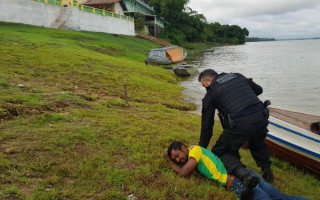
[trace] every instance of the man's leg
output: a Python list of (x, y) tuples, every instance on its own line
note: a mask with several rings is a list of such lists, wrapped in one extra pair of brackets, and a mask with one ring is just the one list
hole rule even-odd
[[(239, 179), (235, 178), (232, 183), (230, 187), (230, 190), (236, 193), (239, 198), (246, 200), (249, 198), (244, 198), (241, 196), (243, 188), (243, 184), (242, 183)], [(253, 189), (252, 199), (257, 200), (271, 200), (271, 199), (268, 194), (265, 193), (262, 189), (257, 186)]]
[[(224, 129), (223, 133), (221, 134), (216, 143), (212, 149), (212, 152), (220, 158), (227, 170), (228, 174), (232, 174), (242, 181), (243, 185), (243, 189), (241, 193), (241, 199), (247, 199), (245, 200), (253, 199), (253, 189), (258, 183), (258, 178), (254, 176), (247, 170), (245, 165), (242, 164), (240, 160), (239, 149), (245, 142), (248, 138), (248, 134), (242, 134), (236, 129)], [(244, 133), (247, 131), (245, 129)]]
[(268, 182), (272, 184), (274, 182), (273, 175), (271, 168), (271, 163), (266, 143), (262, 140), (264, 139), (258, 140), (252, 139), (254, 140), (249, 140), (248, 144), (248, 148), (250, 149), (251, 154), (255, 161), (258, 167), (260, 167), (262, 171), (262, 177)]
[(264, 191), (258, 186), (260, 185), (257, 185), (253, 190), (254, 194), (254, 198), (252, 199), (257, 200), (272, 200), (272, 198)]
[[(220, 156), (221, 161), (226, 163), (230, 166), (228, 171), (227, 167), (228, 174), (232, 174), (236, 176), (237, 178), (238, 179), (242, 181), (242, 189), (240, 195), (241, 200), (252, 200), (254, 197), (254, 189), (258, 183), (259, 179), (250, 173), (242, 163), (241, 163), (239, 158), (235, 156), (228, 154), (224, 154)], [(262, 194), (260, 194), (261, 197), (265, 196)], [(238, 166), (235, 168), (234, 170), (234, 166)]]
[[(213, 147), (211, 151), (217, 156), (220, 158), (227, 170), (228, 174), (232, 174), (234, 175), (242, 181), (245, 177), (249, 176), (251, 174), (246, 170), (246, 166), (240, 161), (240, 157), (239, 150), (242, 145), (247, 141), (254, 132), (252, 130), (252, 126), (246, 126), (246, 127), (239, 129), (224, 129), (223, 133), (221, 134), (216, 143)], [(245, 134), (248, 133), (250, 134)]]
[(234, 129), (224, 129), (224, 130), (216, 142), (211, 151), (217, 156), (220, 158), (227, 170), (228, 174), (233, 174), (236, 168), (240, 167), (245, 168), (246, 166), (241, 163), (240, 158), (239, 150), (241, 146), (245, 143), (246, 139), (242, 139), (237, 137)]
[(271, 163), (269, 155), (269, 152), (266, 144), (264, 141), (265, 136), (266, 138), (267, 131), (268, 131), (266, 127), (267, 125), (267, 121), (260, 121), (262, 122), (255, 123), (255, 127), (262, 127), (260, 128), (254, 128), (256, 129), (256, 133), (253, 137), (249, 139), (248, 143), (248, 147), (250, 150), (251, 154), (255, 161), (258, 167), (262, 168), (262, 176), (267, 182), (272, 183), (273, 183), (273, 174), (271, 168)]
[[(268, 195), (271, 199), (292, 200), (310, 200), (308, 199), (303, 197), (293, 196), (286, 195), (282, 193), (271, 185), (266, 182), (260, 178), (260, 176), (254, 171), (250, 169), (249, 170), (254, 176), (258, 177), (259, 181), (259, 184), (256, 186), (258, 187)], [(256, 199), (256, 193), (255, 193), (254, 194), (254, 199)], [(254, 193), (255, 191), (254, 189)], [(257, 195), (259, 195), (258, 193)]]

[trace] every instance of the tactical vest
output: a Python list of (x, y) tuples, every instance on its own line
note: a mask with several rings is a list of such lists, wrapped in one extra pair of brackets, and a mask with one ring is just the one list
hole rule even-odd
[(260, 102), (259, 98), (257, 96), (251, 88), (247, 79), (242, 75), (238, 73), (221, 73), (215, 78), (210, 86), (213, 90), (214, 98), (218, 105), (217, 108), (219, 112), (226, 116), (230, 114), (232, 118), (236, 114), (251, 105), (256, 104)]

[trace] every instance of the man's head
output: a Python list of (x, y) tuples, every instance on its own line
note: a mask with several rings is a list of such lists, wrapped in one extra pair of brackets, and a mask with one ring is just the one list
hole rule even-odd
[(199, 82), (201, 82), (202, 86), (206, 88), (210, 86), (214, 77), (219, 74), (217, 72), (211, 69), (207, 69), (203, 71), (202, 71), (199, 76), (198, 79)]
[(180, 142), (174, 141), (176, 142), (172, 142), (168, 148), (167, 152), (170, 159), (176, 161), (177, 163), (181, 163), (183, 164), (187, 162), (188, 160), (189, 149), (188, 149), (186, 145)]

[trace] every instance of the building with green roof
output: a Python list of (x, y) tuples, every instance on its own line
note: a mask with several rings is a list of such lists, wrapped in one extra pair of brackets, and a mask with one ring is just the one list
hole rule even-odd
[(148, 30), (149, 34), (150, 35), (155, 36), (155, 37), (159, 35), (160, 31), (164, 28), (164, 24), (163, 20), (157, 17), (153, 8), (147, 4), (142, 0), (123, 0), (123, 1), (126, 6), (127, 10), (125, 13), (125, 14), (129, 16), (134, 17), (135, 13), (139, 13), (144, 15), (145, 17), (145, 24)]

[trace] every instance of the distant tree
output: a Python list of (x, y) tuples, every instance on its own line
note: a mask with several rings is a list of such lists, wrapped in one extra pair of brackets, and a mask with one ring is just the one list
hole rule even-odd
[(246, 42), (254, 42), (269, 41), (275, 41), (275, 38), (265, 38), (251, 37), (247, 37), (246, 40)]
[(153, 7), (157, 15), (165, 20), (165, 28), (161, 35), (166, 38), (167, 38), (173, 42), (173, 43), (180, 44), (184, 42), (198, 42), (196, 41), (205, 42), (207, 41), (214, 42), (236, 44), (245, 44), (245, 38), (250, 34), (246, 28), (242, 28), (236, 25), (228, 26), (230, 25), (222, 25), (218, 23), (212, 23), (208, 24), (206, 19), (204, 15), (199, 13), (191, 8), (186, 6), (190, 0), (146, 0), (144, 1)]

